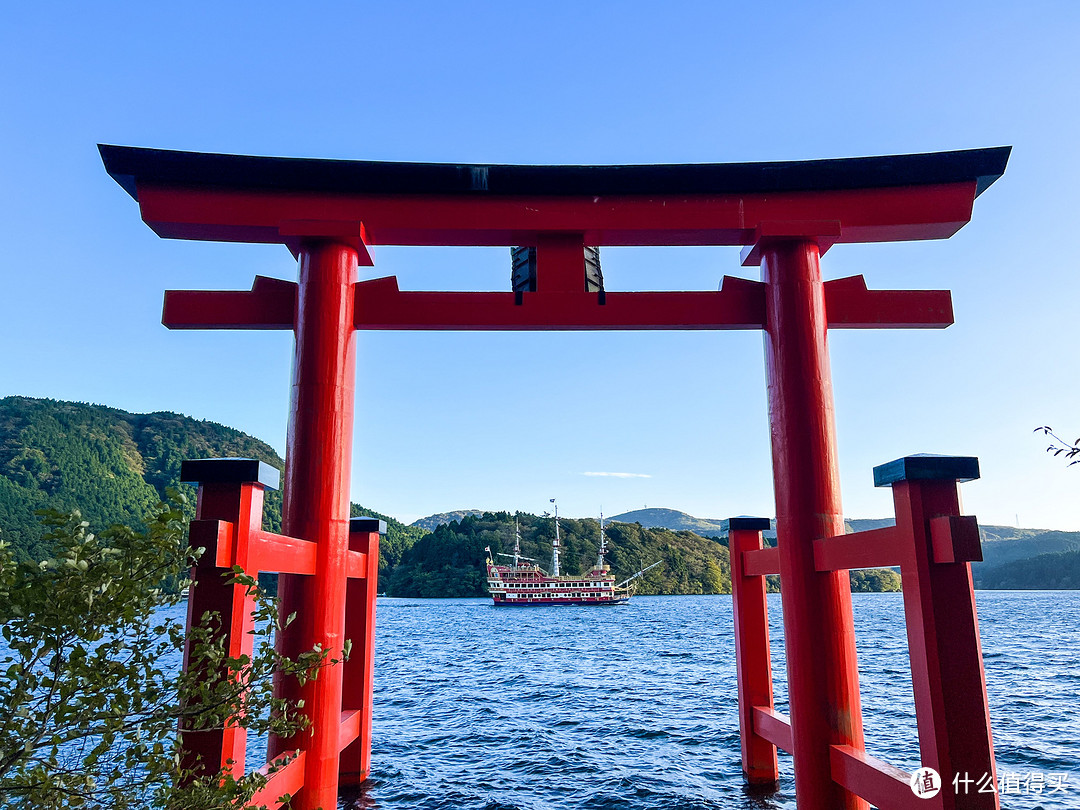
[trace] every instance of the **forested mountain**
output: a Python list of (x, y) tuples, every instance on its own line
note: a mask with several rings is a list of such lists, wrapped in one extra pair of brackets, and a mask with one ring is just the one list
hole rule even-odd
[[(514, 516), (504, 511), (471, 516), (439, 526), (404, 553), (387, 586), (389, 595), (421, 597), (440, 596), (485, 596), (485, 547), (490, 547), (494, 555), (511, 553), (514, 542)], [(656, 561), (663, 562), (638, 580), (638, 594), (708, 594), (731, 593), (730, 564), (726, 538), (706, 538), (694, 533), (613, 521), (604, 526), (611, 550), (606, 558), (618, 582)], [(588, 571), (595, 562), (599, 538), (598, 520), (560, 518), (561, 571), (573, 575)], [(550, 571), (551, 545), (554, 534), (554, 519), (519, 513), (522, 553)], [(900, 586), (899, 576), (890, 570), (851, 572), (853, 591), (897, 591)], [(768, 590), (776, 590), (776, 577), (768, 578)]]
[[(1033, 529), (979, 524), (984, 561), (971, 564), (976, 587), (983, 588), (1062, 589), (1080, 588), (1080, 580), (1074, 567), (1080, 560), (1080, 532)], [(710, 534), (727, 535), (727, 522), (698, 518), (676, 510), (652, 508), (622, 514), (612, 520), (637, 519), (644, 526), (684, 529), (697, 525)], [(856, 591), (897, 590), (900, 583), (876, 570), (852, 573), (852, 589)], [(866, 531), (894, 525), (894, 518), (845, 519), (846, 532)], [(775, 539), (775, 521), (773, 530), (765, 532), (766, 539)], [(1058, 573), (1052, 568), (1055, 562), (1063, 567)], [(1073, 557), (1065, 552), (1077, 552)], [(1013, 565), (1024, 561), (1024, 566)]]
[(1037, 556), (983, 569), (977, 575), (976, 587), (989, 589), (1042, 590), (1071, 589), (1080, 589), (1080, 551), (1070, 551), (1042, 554)]
[[(166, 487), (178, 485), (180, 465), (184, 459), (234, 456), (256, 458), (282, 470), (283, 461), (270, 445), (233, 428), (168, 412), (134, 414), (104, 406), (22, 397), (0, 398), (0, 535), (22, 559), (49, 556), (40, 543), (41, 529), (35, 510), (49, 507), (67, 511), (78, 508), (95, 529), (116, 523), (139, 525), (145, 513), (164, 497)], [(480, 514), (473, 509), (435, 515), (409, 527), (386, 515), (352, 503), (351, 515), (369, 515), (387, 520), (388, 532), (380, 543), (380, 589), (397, 596), (484, 596), (483, 547), (506, 552), (513, 543), (513, 518), (508, 513)], [(641, 522), (613, 522), (607, 529), (613, 548), (609, 560), (617, 576), (624, 578), (657, 559), (665, 561), (639, 582), (639, 593), (720, 593), (731, 589), (725, 521), (709, 521), (668, 509), (649, 509), (623, 515), (645, 519)], [(985, 562), (972, 566), (980, 587), (1079, 587), (1073, 569), (1080, 557), (1080, 533), (982, 526)], [(563, 569), (573, 574), (586, 569), (594, 559), (599, 526), (595, 520), (560, 519), (563, 532)], [(548, 567), (553, 523), (550, 519), (521, 515), (525, 553)], [(868, 571), (852, 575), (853, 590), (894, 590), (899, 584), (892, 572)], [(281, 493), (267, 492), (263, 523), (268, 530), (281, 531)], [(869, 529), (890, 523), (885, 520), (848, 520), (849, 528)], [(1028, 566), (1007, 572), (1019, 560), (1035, 557)], [(443, 522), (432, 534), (421, 526)], [(1077, 551), (1073, 556), (1046, 553)]]
[(466, 509), (434, 514), (414, 521), (408, 525), (429, 531), (432, 531), (440, 525), (449, 523), (452, 521), (459, 521), (468, 516), (478, 516), (483, 514), (483, 510), (471, 509)]
[[(41, 528), (35, 510), (49, 507), (67, 511), (78, 508), (95, 529), (118, 523), (139, 525), (149, 509), (165, 496), (165, 487), (178, 486), (181, 461), (192, 458), (237, 457), (257, 458), (281, 470), (285, 462), (268, 444), (237, 430), (216, 423), (167, 412), (135, 414), (104, 406), (22, 397), (0, 398), (0, 535), (21, 558), (48, 556), (48, 550), (40, 547)], [(380, 567), (387, 574), (405, 548), (424, 533), (353, 503), (352, 515), (368, 514), (388, 520), (388, 534), (381, 542)], [(269, 491), (265, 499), (264, 528), (281, 531), (281, 492)]]
[[(187, 458), (230, 456), (254, 457), (281, 468), (281, 460), (269, 445), (231, 428), (170, 413), (136, 414), (102, 406), (20, 397), (0, 398), (0, 531), (19, 556), (36, 556), (46, 550), (36, 547), (40, 529), (34, 510), (49, 507), (63, 510), (80, 509), (92, 526), (103, 527), (113, 523), (139, 524), (149, 509), (165, 496), (165, 487), (177, 485), (181, 461)], [(268, 519), (280, 526), (280, 498), (268, 500)]]
[[(406, 551), (388, 583), (387, 592), (396, 596), (485, 596), (485, 546), (490, 546), (493, 554), (512, 552), (514, 541), (514, 516), (506, 512), (470, 516), (438, 527)], [(617, 580), (625, 579), (650, 563), (663, 559), (663, 563), (638, 580), (638, 594), (693, 594), (730, 592), (730, 567), (725, 544), (687, 532), (645, 528), (637, 524), (613, 523), (605, 527), (611, 550), (607, 559)], [(561, 568), (564, 573), (575, 574), (589, 570), (595, 562), (599, 537), (599, 525), (597, 520), (560, 518)], [(549, 570), (554, 526), (553, 519), (519, 513), (523, 555), (537, 560), (545, 570)]]
[[(1008, 527), (982, 526), (984, 563), (977, 564), (986, 569), (1046, 554), (1080, 550), (1080, 532), (1072, 532), (1048, 530), (1014, 529)], [(1003, 528), (1008, 529), (1010, 533), (1003, 537), (994, 535)]]

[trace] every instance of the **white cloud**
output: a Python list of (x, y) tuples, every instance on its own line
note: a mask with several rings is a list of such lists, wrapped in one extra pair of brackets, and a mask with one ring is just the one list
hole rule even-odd
[(601, 477), (630, 478), (651, 478), (652, 476), (648, 474), (644, 474), (624, 472), (585, 472), (581, 474), (586, 476)]

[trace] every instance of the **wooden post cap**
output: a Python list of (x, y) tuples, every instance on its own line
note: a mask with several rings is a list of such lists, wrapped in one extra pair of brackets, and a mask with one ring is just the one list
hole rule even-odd
[(729, 530), (739, 530), (766, 531), (771, 528), (771, 520), (768, 518), (758, 517), (741, 516), (729, 518)]
[(274, 490), (278, 489), (280, 480), (280, 472), (270, 465), (257, 459), (243, 458), (188, 459), (182, 462), (180, 479), (182, 483), (203, 484), (228, 484), (257, 483)]
[(878, 466), (873, 469), (875, 487), (890, 487), (896, 482), (922, 480), (950, 480), (958, 482), (965, 482), (980, 478), (978, 457), (955, 456), (928, 454), (917, 454), (900, 458)]
[(355, 533), (368, 533), (377, 532), (381, 535), (387, 534), (387, 526), (386, 521), (366, 516), (350, 518), (349, 529), (350, 534)]

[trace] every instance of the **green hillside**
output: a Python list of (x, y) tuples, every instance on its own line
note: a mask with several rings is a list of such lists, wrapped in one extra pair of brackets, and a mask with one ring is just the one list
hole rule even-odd
[[(37, 508), (80, 509), (92, 526), (100, 528), (117, 522), (138, 525), (148, 510), (164, 496), (166, 487), (178, 485), (180, 465), (184, 459), (233, 456), (257, 458), (281, 470), (284, 462), (269, 444), (229, 427), (168, 412), (135, 414), (103, 406), (14, 396), (0, 399), (0, 534), (20, 559), (47, 557), (49, 550), (41, 547)], [(389, 527), (380, 547), (380, 589), (401, 596), (478, 596), (484, 594), (483, 546), (506, 552), (512, 544), (512, 517), (507, 513), (474, 514), (474, 509), (434, 516), (412, 526), (353, 503), (350, 514), (381, 517)], [(665, 561), (640, 581), (639, 593), (693, 594), (730, 591), (725, 521), (704, 520), (671, 509), (650, 509), (626, 514), (641, 521), (611, 523), (608, 530), (613, 547), (610, 561), (617, 576), (625, 578), (652, 561)], [(1074, 558), (1060, 553), (1080, 551), (1080, 533), (982, 526), (985, 562), (972, 566), (978, 587), (1078, 587), (1069, 572)], [(564, 519), (563, 569), (573, 574), (586, 569), (594, 559), (598, 528), (595, 520)], [(524, 514), (522, 527), (526, 553), (548, 566), (553, 521)], [(900, 585), (891, 572), (853, 572), (852, 590), (894, 590)], [(268, 530), (281, 531), (281, 494), (268, 492), (263, 523)], [(850, 520), (852, 529), (877, 528), (888, 520)], [(1030, 557), (1032, 566), (1006, 571)], [(422, 525), (445, 523), (429, 534)]]
[(976, 583), (977, 587), (989, 589), (1044, 590), (1080, 589), (1080, 550), (1044, 554), (984, 569), (979, 572)]
[[(114, 523), (139, 524), (149, 508), (163, 498), (165, 487), (177, 485), (181, 461), (187, 458), (227, 456), (255, 457), (281, 468), (281, 460), (269, 445), (231, 428), (170, 413), (134, 414), (103, 406), (19, 397), (0, 398), (0, 526), (4, 538), (20, 557), (35, 556), (45, 551), (36, 545), (40, 532), (34, 510), (49, 507), (64, 510), (79, 508), (92, 525), (102, 527)], [(267, 520), (280, 526), (280, 497), (268, 499)]]
[[(604, 527), (611, 549), (607, 559), (617, 580), (626, 579), (642, 568), (658, 560), (663, 563), (638, 580), (638, 594), (718, 594), (731, 592), (729, 552), (726, 539), (703, 537), (692, 532), (642, 526), (637, 523), (612, 522)], [(514, 516), (504, 512), (471, 516), (442, 525), (413, 545), (403, 556), (388, 585), (388, 593), (395, 596), (429, 597), (440, 596), (485, 596), (485, 547), (490, 546), (493, 554), (511, 552), (514, 542)], [(597, 520), (561, 518), (561, 572), (574, 575), (588, 571), (596, 561), (599, 527)], [(523, 553), (549, 571), (554, 527), (553, 519), (519, 513)], [(891, 570), (851, 571), (852, 591), (898, 591), (901, 578)], [(768, 590), (777, 590), (776, 577), (769, 577)]]
[[(237, 430), (216, 423), (167, 412), (135, 414), (104, 406), (22, 397), (0, 398), (0, 534), (20, 559), (48, 557), (48, 550), (39, 546), (41, 531), (35, 509), (52, 508), (68, 511), (78, 508), (93, 527), (104, 527), (114, 523), (139, 524), (149, 509), (164, 497), (166, 487), (178, 486), (181, 461), (193, 458), (236, 457), (257, 458), (281, 470), (285, 462), (268, 444)], [(424, 533), (353, 503), (352, 515), (366, 514), (387, 519), (388, 533), (381, 543), (380, 567), (387, 575), (405, 548)], [(270, 491), (265, 498), (264, 527), (272, 531), (281, 531), (281, 492)]]
[[(449, 596), (485, 596), (485, 546), (490, 546), (493, 554), (511, 552), (514, 544), (514, 516), (504, 511), (468, 517), (438, 527), (407, 550), (386, 587), (390, 595), (422, 597)], [(638, 580), (638, 594), (697, 594), (730, 592), (730, 569), (726, 545), (688, 532), (645, 528), (637, 524), (613, 523), (605, 527), (611, 550), (607, 559), (618, 581), (627, 578), (649, 563), (663, 559), (663, 563)], [(588, 571), (596, 560), (599, 526), (595, 519), (560, 519), (562, 573), (575, 574)], [(553, 519), (519, 514), (523, 554), (538, 561), (545, 570), (549, 569), (554, 528)]]

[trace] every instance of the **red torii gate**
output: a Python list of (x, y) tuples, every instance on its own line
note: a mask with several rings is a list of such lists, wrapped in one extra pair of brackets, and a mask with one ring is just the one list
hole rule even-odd
[[(259, 548), (275, 550), (284, 612), (299, 616), (278, 642), (291, 655), (317, 644), (337, 657), (346, 636), (346, 593), (350, 593), (350, 625), (367, 628), (350, 675), (335, 667), (297, 693), (281, 683), (281, 695), (303, 699), (312, 724), (300, 739), (271, 739), (269, 756), (299, 749), (301, 755), (272, 786), (278, 793), (299, 790), (298, 808), (333, 807), (341, 777), (355, 781), (367, 778), (371, 716), (371, 675), (378, 527), (348, 523), (355, 367), (355, 330), (381, 329), (448, 330), (764, 329), (779, 548), (757, 574), (776, 568), (781, 576), (791, 711), (790, 721), (765, 713), (762, 729), (791, 748), (801, 809), (867, 808), (867, 793), (909, 803), (891, 788), (900, 777), (865, 758), (850, 593), (843, 552), (820, 542), (843, 534), (826, 328), (946, 327), (953, 322), (949, 291), (869, 291), (860, 276), (824, 283), (818, 259), (834, 243), (948, 238), (969, 221), (974, 199), (1004, 172), (1010, 148), (804, 162), (635, 166), (486, 166), (270, 158), (100, 146), (107, 172), (139, 203), (143, 220), (161, 237), (285, 244), (299, 260), (298, 283), (257, 277), (250, 292), (167, 291), (162, 322), (169, 328), (293, 329), (296, 345), (284, 488), (283, 536), (259, 531), (260, 471), (247, 471), (244, 482), (204, 467), (197, 527), (215, 547), (218, 565)], [(357, 266), (374, 264), (369, 248), (378, 245), (536, 246), (536, 290), (528, 292), (400, 292), (394, 278), (357, 282)], [(718, 292), (586, 292), (584, 246), (743, 245), (743, 265), (762, 265), (761, 283), (726, 276)], [(974, 652), (966, 646), (964, 664), (982, 682), (981, 699), (963, 707), (962, 718), (982, 746), (958, 739), (955, 709), (933, 701), (931, 710), (949, 720), (935, 750), (951, 746), (992, 773), (992, 748), (976, 631)], [(953, 553), (968, 524), (950, 524), (935, 535), (943, 563), (959, 563), (970, 585), (969, 557)], [(997, 807), (996, 795), (950, 796), (942, 791), (942, 807)], [(744, 528), (732, 531), (733, 576), (749, 547)], [(925, 561), (905, 568), (905, 588), (926, 576)], [(939, 587), (936, 601), (908, 620), (949, 607)], [(748, 779), (774, 778), (744, 756)], [(233, 494), (208, 509), (212, 494), (228, 484)], [(917, 542), (926, 541), (921, 524), (910, 531)], [(355, 754), (338, 762), (343, 747)]]

